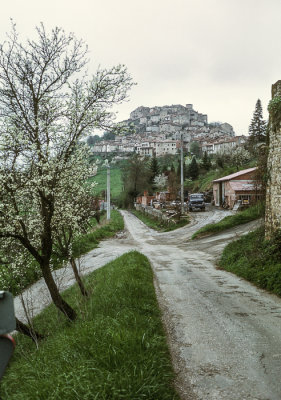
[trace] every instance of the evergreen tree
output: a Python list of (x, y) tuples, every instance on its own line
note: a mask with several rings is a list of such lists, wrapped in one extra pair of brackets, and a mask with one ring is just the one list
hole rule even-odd
[(198, 166), (195, 155), (194, 157), (193, 157), (188, 169), (188, 174), (191, 179), (194, 180), (198, 177), (199, 173), (199, 169)]
[(160, 173), (160, 168), (158, 162), (158, 161), (155, 154), (154, 154), (151, 160), (150, 165), (150, 175), (151, 173), (150, 182), (153, 183), (155, 178), (155, 177), (159, 175)]
[(261, 102), (258, 98), (255, 108), (249, 129), (249, 142), (251, 147), (253, 147), (257, 144), (266, 141), (266, 122), (263, 118), (263, 112)]
[(209, 171), (209, 170), (211, 167), (211, 161), (209, 156), (208, 156), (206, 151), (205, 150), (203, 157), (202, 164), (203, 168), (207, 171)]

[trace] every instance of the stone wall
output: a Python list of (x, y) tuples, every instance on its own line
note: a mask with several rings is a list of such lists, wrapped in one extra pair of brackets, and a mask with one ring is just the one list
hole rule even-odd
[[(279, 125), (278, 129), (272, 129), (272, 122), (271, 125), (269, 140), (268, 169), (268, 174), (269, 178), (267, 183), (266, 198), (265, 228), (266, 239), (270, 239), (276, 230), (281, 229), (281, 128)], [(279, 96), (281, 97), (281, 79), (272, 86), (272, 98)]]
[(141, 212), (145, 214), (148, 214), (153, 217), (164, 221), (168, 224), (172, 224), (171, 225), (175, 224), (175, 222), (173, 219), (169, 218), (169, 215), (162, 211), (154, 208), (150, 206), (145, 206), (141, 204), (136, 204), (135, 206), (136, 210)]

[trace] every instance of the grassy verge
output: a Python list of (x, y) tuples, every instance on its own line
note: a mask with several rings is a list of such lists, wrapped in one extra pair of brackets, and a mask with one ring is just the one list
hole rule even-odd
[[(116, 232), (124, 229), (124, 223), (123, 218), (119, 212), (115, 210), (112, 210), (111, 215), (111, 220), (106, 222), (106, 216), (104, 215), (101, 220), (101, 224), (99, 226), (94, 218), (92, 221), (92, 225), (88, 233), (80, 236), (73, 245), (73, 252), (75, 259), (82, 255), (97, 247), (99, 242), (104, 239), (114, 236)], [(17, 295), (31, 284), (32, 284), (42, 277), (41, 271), (35, 260), (28, 270), (26, 267), (23, 273), (17, 276), (12, 276), (12, 272), (4, 267), (0, 266), (0, 286), (1, 290), (9, 290), (14, 296)], [(53, 261), (53, 268), (56, 269), (61, 268), (64, 261), (64, 259), (54, 256)]]
[(257, 204), (245, 210), (237, 212), (236, 214), (231, 216), (227, 216), (217, 223), (213, 224), (208, 224), (203, 227), (197, 231), (192, 235), (192, 239), (203, 237), (212, 234), (217, 233), (222, 231), (236, 226), (242, 224), (247, 223), (253, 220), (260, 218), (264, 215), (264, 204)]
[(104, 239), (112, 237), (119, 231), (124, 229), (124, 223), (123, 218), (119, 212), (115, 210), (111, 210), (111, 217), (110, 221), (106, 221), (106, 215), (104, 215), (100, 225), (95, 225), (92, 230), (88, 233), (79, 237), (73, 245), (73, 249), (74, 257), (78, 257), (88, 252), (97, 246), (100, 241)]
[(38, 349), (28, 338), (18, 335), (15, 354), (8, 370), (1, 384), (1, 399), (6, 400), (55, 400), (59, 399), (76, 400), (140, 399), (163, 400), (179, 399), (173, 387), (174, 374), (172, 370), (169, 353), (154, 290), (152, 270), (146, 257), (136, 251), (126, 254), (86, 277), (86, 286), (92, 293), (90, 298), (86, 300), (80, 295), (76, 285), (66, 291), (63, 296), (79, 313), (78, 319), (72, 324), (58, 318), (58, 313), (52, 305), (34, 319), (35, 327), (42, 332), (47, 332), (50, 336), (40, 344)]
[(244, 236), (226, 246), (219, 263), (219, 267), (236, 274), (262, 288), (281, 296), (281, 236), (277, 237), (271, 241), (264, 241), (264, 229), (261, 228)]
[(159, 231), (166, 232), (174, 230), (189, 224), (190, 220), (189, 217), (186, 218), (174, 223), (170, 223), (170, 224), (164, 221), (161, 221), (156, 218), (153, 218), (153, 217), (136, 210), (131, 211), (131, 212), (149, 227)]

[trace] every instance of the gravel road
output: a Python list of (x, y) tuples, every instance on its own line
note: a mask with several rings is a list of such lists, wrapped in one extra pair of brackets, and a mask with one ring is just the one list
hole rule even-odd
[[(220, 234), (195, 241), (190, 240), (191, 235), (201, 226), (218, 221), (230, 212), (220, 210), (193, 213), (194, 220), (190, 225), (168, 233), (157, 233), (146, 226), (133, 215), (126, 211), (122, 211), (125, 220), (126, 232), (118, 238), (102, 242), (99, 248), (92, 251), (81, 262), (81, 273), (88, 273), (127, 251), (135, 249), (145, 254), (151, 261), (155, 275), (155, 285), (160, 305), (163, 311), (174, 366), (178, 376), (176, 384), (183, 399), (226, 400), (281, 400), (281, 299), (267, 293), (230, 273), (216, 269), (215, 262), (225, 245), (230, 241), (244, 233), (253, 229), (256, 223), (250, 223)], [(43, 282), (39, 282), (23, 294), (35, 314), (47, 305), (50, 300)], [(73, 283), (71, 270), (67, 268), (56, 273), (62, 290)], [(19, 297), (15, 306), (18, 317), (24, 318)]]

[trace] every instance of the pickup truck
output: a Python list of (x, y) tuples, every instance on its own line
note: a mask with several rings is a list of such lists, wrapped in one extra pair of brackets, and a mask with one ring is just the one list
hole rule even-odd
[(195, 193), (189, 195), (188, 204), (189, 211), (193, 211), (195, 209), (201, 209), (199, 210), (205, 211), (205, 207), (204, 194), (202, 193)]

